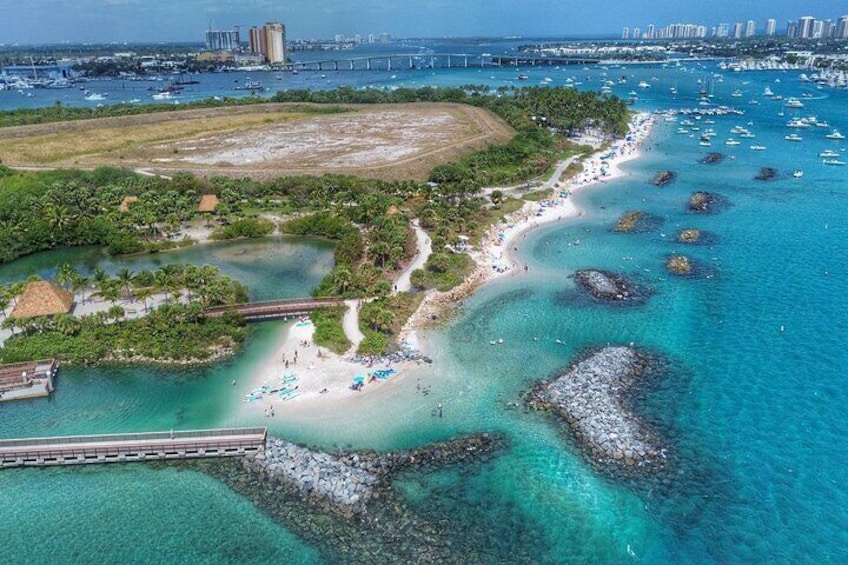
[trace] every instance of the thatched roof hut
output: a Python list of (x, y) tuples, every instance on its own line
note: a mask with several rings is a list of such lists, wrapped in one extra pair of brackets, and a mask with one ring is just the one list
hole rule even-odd
[(133, 203), (138, 201), (138, 196), (126, 196), (121, 203), (119, 207), (119, 212), (125, 212), (129, 211), (129, 206)]
[(72, 309), (74, 297), (72, 293), (57, 287), (46, 281), (36, 281), (28, 284), (25, 288), (15, 307), (9, 316), (11, 318), (25, 318), (43, 316), (49, 316), (64, 313), (69, 313)]
[(203, 194), (197, 210), (202, 213), (211, 213), (215, 211), (219, 203), (219, 200), (217, 196), (213, 194)]

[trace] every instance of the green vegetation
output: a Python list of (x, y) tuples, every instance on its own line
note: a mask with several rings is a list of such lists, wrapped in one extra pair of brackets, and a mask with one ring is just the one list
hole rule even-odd
[(428, 259), (424, 268), (413, 271), (410, 278), (411, 284), (416, 288), (424, 290), (434, 288), (439, 291), (444, 292), (449, 290), (460, 284), (472, 271), (474, 266), (473, 260), (466, 253), (433, 253)]
[(345, 311), (345, 306), (335, 306), (320, 308), (315, 310), (310, 314), (310, 318), (315, 328), (313, 339), (315, 344), (320, 347), (324, 347), (338, 354), (342, 354), (350, 348), (351, 344), (345, 334), (342, 322)]
[(239, 314), (229, 313), (219, 318), (206, 318), (199, 302), (187, 305), (179, 304), (165, 305), (144, 317), (133, 320), (123, 320), (124, 309), (117, 307), (91, 316), (76, 318), (69, 315), (18, 320), (16, 326), (22, 328), (23, 332), (8, 339), (0, 353), (0, 361), (7, 363), (55, 357), (63, 361), (78, 364), (95, 364), (107, 362), (134, 361), (180, 362), (204, 360), (229, 352), (243, 342), (247, 335), (247, 329)]
[(259, 238), (269, 235), (274, 232), (275, 227), (274, 223), (268, 220), (260, 218), (241, 218), (232, 222), (213, 231), (209, 238), (216, 240), (226, 240), (240, 238)]

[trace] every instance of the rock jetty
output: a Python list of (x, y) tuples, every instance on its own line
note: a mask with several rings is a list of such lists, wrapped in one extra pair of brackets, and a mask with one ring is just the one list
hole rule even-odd
[(688, 212), (703, 214), (709, 214), (714, 212), (721, 201), (720, 197), (711, 193), (704, 191), (699, 191), (692, 194), (689, 199), (687, 206)]
[(763, 167), (755, 177), (755, 180), (766, 181), (776, 180), (778, 177), (778, 172), (776, 169), (768, 167)]
[(720, 153), (716, 152), (710, 152), (705, 156), (698, 161), (699, 163), (708, 165), (717, 164), (723, 161), (724, 155)]
[(433, 470), (447, 464), (469, 462), (486, 456), (504, 445), (503, 437), (498, 435), (482, 434), (448, 442), (435, 444), (418, 449), (379, 455), (371, 452), (330, 454), (314, 450), (277, 438), (268, 437), (265, 451), (253, 456), (246, 457), (243, 461), (244, 468), (251, 472), (260, 474), (284, 486), (289, 492), (309, 501), (324, 509), (334, 510), (347, 517), (363, 514), (371, 501), (380, 497), (381, 491), (389, 486), (393, 475), (400, 470), (410, 468)]
[(650, 182), (656, 186), (665, 186), (672, 182), (676, 177), (676, 172), (668, 170), (662, 171), (656, 174)]
[(589, 269), (591, 270), (582, 270), (575, 272), (574, 277), (575, 281), (595, 298), (599, 300), (613, 302), (631, 300), (637, 298), (637, 293), (635, 287), (629, 283), (625, 278), (617, 274), (608, 271)]
[(630, 347), (610, 346), (598, 350), (579, 361), (553, 381), (540, 383), (530, 394), (530, 403), (534, 408), (551, 410), (564, 419), (592, 460), (605, 470), (633, 474), (662, 469), (666, 464), (665, 450), (657, 436), (631, 412), (627, 405), (627, 392), (648, 376), (652, 369), (651, 359)]

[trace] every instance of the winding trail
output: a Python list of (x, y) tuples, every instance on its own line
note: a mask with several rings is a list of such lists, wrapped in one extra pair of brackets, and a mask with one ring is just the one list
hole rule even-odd
[(417, 243), (417, 253), (412, 261), (400, 275), (396, 281), (394, 287), (393, 294), (409, 291), (411, 288), (411, 283), (410, 278), (413, 271), (423, 267), (432, 252), (431, 241), (424, 229), (420, 227), (418, 219), (414, 219), (411, 223), (416, 235)]
[(347, 338), (352, 344), (351, 351), (355, 351), (365, 336), (362, 333), (359, 327), (359, 311), (360, 299), (345, 300), (347, 308), (342, 321), (344, 331)]

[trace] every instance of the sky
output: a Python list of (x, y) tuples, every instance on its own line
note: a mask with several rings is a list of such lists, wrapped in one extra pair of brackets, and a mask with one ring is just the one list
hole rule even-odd
[(755, 20), (761, 28), (767, 18), (776, 18), (779, 30), (785, 26), (786, 20), (811, 15), (820, 19), (837, 18), (848, 13), (847, 0), (705, 0), (697, 3), (683, 0), (292, 0), (0, 0), (0, 44), (34, 44), (72, 42), (129, 42), (203, 41), (205, 30), (211, 26), (217, 29), (230, 29), (235, 25), (248, 27), (270, 21), (279, 21), (286, 25), (289, 39), (331, 38), (338, 33), (346, 36), (389, 33), (394, 37), (551, 36), (618, 35), (623, 26), (645, 28), (650, 22), (660, 27), (670, 23), (693, 23), (710, 27), (719, 23)]

